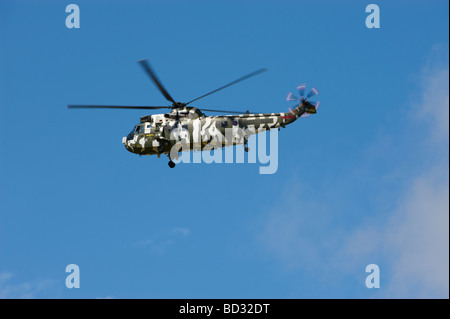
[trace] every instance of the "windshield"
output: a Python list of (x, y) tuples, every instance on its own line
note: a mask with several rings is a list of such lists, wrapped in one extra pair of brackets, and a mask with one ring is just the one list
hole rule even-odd
[(135, 130), (135, 134), (138, 134), (143, 133), (143, 125), (136, 125)]
[(127, 139), (126, 140), (128, 141), (133, 139), (134, 138), (134, 134), (135, 130), (136, 127), (133, 127), (131, 131), (127, 136)]

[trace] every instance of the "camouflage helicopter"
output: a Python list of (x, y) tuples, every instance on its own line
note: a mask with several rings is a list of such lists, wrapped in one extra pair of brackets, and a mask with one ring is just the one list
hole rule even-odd
[[(283, 128), (287, 125), (292, 123), (300, 117), (306, 117), (311, 114), (315, 114), (320, 102), (310, 102), (309, 98), (318, 94), (318, 90), (314, 88), (305, 96), (306, 85), (302, 84), (297, 87), (300, 98), (291, 93), (287, 95), (287, 100), (296, 102), (295, 106), (286, 113), (257, 113), (229, 111), (198, 108), (187, 105), (244, 80), (268, 70), (263, 68), (244, 76), (221, 87), (185, 103), (175, 101), (162, 84), (146, 59), (138, 61), (165, 98), (173, 104), (166, 106), (134, 106), (112, 105), (67, 105), (70, 108), (134, 109), (171, 109), (169, 113), (161, 114), (147, 115), (140, 118), (140, 123), (134, 126), (132, 130), (127, 136), (122, 138), (122, 142), (127, 150), (138, 155), (156, 155), (167, 154), (169, 158), (169, 168), (175, 167), (173, 159), (178, 157), (178, 151), (173, 152), (173, 146), (178, 145), (184, 145), (182, 151), (199, 150), (206, 150), (208, 146), (221, 147), (243, 144), (244, 150), (248, 152), (247, 139), (252, 135), (266, 130)], [(206, 116), (202, 111), (209, 112), (227, 113), (232, 115)], [(231, 136), (226, 134), (227, 130), (231, 132)], [(212, 143), (215, 139), (216, 143)]]

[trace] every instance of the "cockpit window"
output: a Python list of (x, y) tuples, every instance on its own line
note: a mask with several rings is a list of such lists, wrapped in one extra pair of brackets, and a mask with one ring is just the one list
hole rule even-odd
[(127, 141), (131, 140), (135, 137), (134, 136), (135, 127), (133, 127), (133, 128), (129, 134), (127, 136)]
[(138, 134), (143, 133), (143, 125), (137, 125), (135, 128), (135, 134)]

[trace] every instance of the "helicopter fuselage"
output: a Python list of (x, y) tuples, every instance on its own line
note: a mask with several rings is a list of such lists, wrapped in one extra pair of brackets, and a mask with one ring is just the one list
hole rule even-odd
[(183, 145), (181, 151), (202, 150), (206, 147), (218, 148), (247, 143), (248, 138), (253, 134), (268, 130), (280, 128), (292, 123), (304, 113), (315, 113), (314, 105), (303, 103), (286, 113), (265, 113), (212, 116), (207, 116), (194, 107), (183, 107), (166, 114), (158, 114), (141, 117), (140, 123), (136, 125), (127, 137), (123, 137), (122, 142), (128, 151), (140, 155), (152, 155), (169, 154), (174, 144)]
[(291, 92), (287, 97), (287, 101), (296, 101), (296, 107), (287, 113), (252, 113), (248, 111), (244, 114), (234, 111), (226, 111), (214, 109), (202, 109), (202, 111), (224, 113), (230, 112), (238, 115), (206, 116), (200, 109), (187, 105), (266, 71), (266, 68), (257, 70), (187, 102), (176, 102), (162, 84), (146, 59), (138, 60), (138, 62), (159, 90), (166, 100), (173, 104), (166, 106), (101, 105), (68, 105), (68, 109), (138, 109), (142, 110), (171, 109), (170, 113), (162, 114), (148, 115), (140, 118), (140, 123), (134, 126), (133, 130), (125, 137), (123, 137), (122, 142), (128, 151), (140, 155), (160, 155), (166, 153), (170, 156), (169, 167), (174, 168), (175, 164), (172, 159), (178, 157), (179, 152), (194, 150), (209, 150), (243, 143), (245, 152), (249, 150), (247, 146), (248, 138), (253, 134), (273, 129), (279, 129), (293, 122), (305, 113), (314, 114), (320, 102), (310, 103), (309, 98), (318, 94), (318, 90), (314, 88), (309, 93), (305, 95), (306, 84), (297, 85), (300, 98), (295, 97)]

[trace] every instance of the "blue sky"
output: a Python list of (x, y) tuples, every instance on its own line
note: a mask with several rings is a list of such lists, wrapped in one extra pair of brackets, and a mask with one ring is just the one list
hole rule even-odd
[[(449, 297), (448, 156), (448, 1), (376, 1), (380, 8), (381, 29), (366, 29), (366, 1), (133, 1), (40, 1), (4, 1), (0, 2), (0, 274), (0, 298), (410, 298)], [(147, 57), (170, 93), (178, 101), (188, 101), (263, 66), (270, 71), (199, 101), (197, 107), (283, 113), (290, 105), (284, 98), (301, 82), (320, 89), (320, 114), (301, 120), (279, 132), (279, 170), (274, 175), (259, 175), (259, 164), (185, 164), (169, 170), (166, 158), (139, 156), (127, 152), (120, 141), (145, 113), (135, 110), (67, 110), (66, 104), (97, 104), (164, 105), (168, 104), (135, 61)], [(81, 267), (81, 289), (66, 289), (66, 266), (73, 263)], [(65, 7), (71, 2), (80, 5), (80, 29), (67, 29)], [(366, 289), (366, 265), (374, 263), (380, 266), (381, 288)]]

